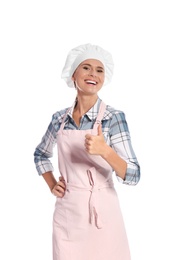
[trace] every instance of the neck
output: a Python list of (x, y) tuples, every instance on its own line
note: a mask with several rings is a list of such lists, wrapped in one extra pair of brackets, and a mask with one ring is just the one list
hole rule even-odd
[(75, 108), (74, 111), (77, 111), (81, 116), (85, 114), (89, 109), (90, 111), (91, 106), (92, 108), (96, 102), (98, 98), (98, 96), (97, 95), (92, 97), (90, 96), (88, 97), (84, 96), (79, 96), (78, 94), (77, 99), (77, 103)]

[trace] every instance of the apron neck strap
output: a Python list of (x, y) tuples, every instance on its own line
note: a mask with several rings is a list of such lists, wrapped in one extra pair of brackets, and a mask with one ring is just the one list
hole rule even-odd
[(69, 111), (70, 111), (71, 107), (69, 108), (68, 108), (64, 116), (63, 117), (61, 125), (59, 131), (62, 131), (64, 129), (65, 121), (66, 118)]
[(93, 130), (96, 130), (97, 129), (99, 124), (101, 124), (101, 121), (104, 115), (104, 114), (106, 107), (106, 105), (102, 100), (99, 108), (99, 111), (95, 122), (94, 125)]

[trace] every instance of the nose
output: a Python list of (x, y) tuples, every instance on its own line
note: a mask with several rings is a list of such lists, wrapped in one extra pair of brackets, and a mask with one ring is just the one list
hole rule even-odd
[(94, 69), (90, 69), (89, 72), (89, 76), (95, 77), (96, 75), (96, 71)]

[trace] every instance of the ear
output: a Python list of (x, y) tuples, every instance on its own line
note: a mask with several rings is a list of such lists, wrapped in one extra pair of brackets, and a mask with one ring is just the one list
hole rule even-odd
[(76, 89), (75, 79), (74, 74), (73, 74), (71, 78), (72, 82), (73, 81), (75, 89)]
[(72, 78), (72, 82), (73, 81), (77, 80), (75, 78), (75, 74), (76, 70), (75, 70), (72, 75), (71, 80)]

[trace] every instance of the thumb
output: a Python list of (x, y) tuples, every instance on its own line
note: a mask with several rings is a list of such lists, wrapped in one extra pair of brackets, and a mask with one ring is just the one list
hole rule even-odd
[(102, 125), (100, 123), (98, 126), (98, 135), (102, 135)]

